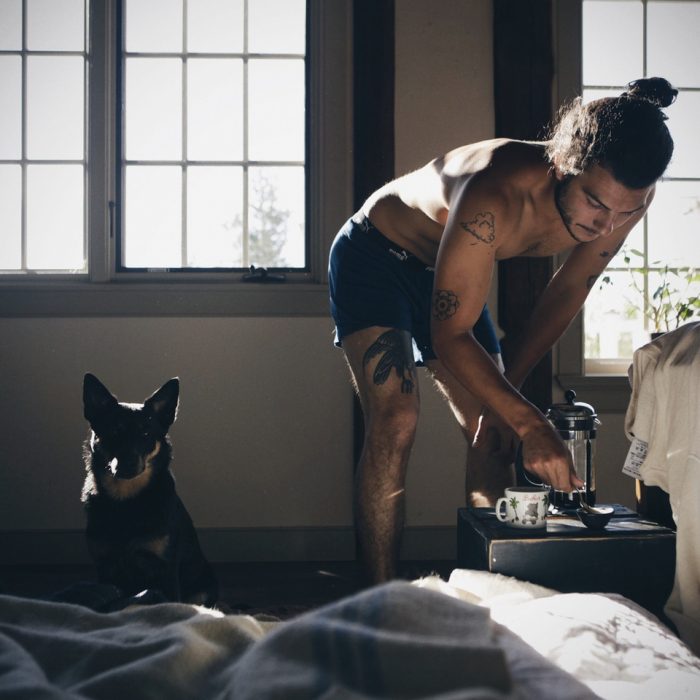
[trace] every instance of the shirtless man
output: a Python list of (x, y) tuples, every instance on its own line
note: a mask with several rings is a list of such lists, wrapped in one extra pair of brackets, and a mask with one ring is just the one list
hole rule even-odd
[[(404, 513), (406, 468), (420, 411), (415, 359), (426, 365), (441, 391), (445, 394), (470, 446), (466, 482), (468, 504), (491, 505), (514, 480), (512, 461), (514, 442), (522, 441), (524, 467), (558, 490), (570, 491), (583, 485), (575, 474), (570, 455), (544, 415), (518, 392), (529, 371), (560, 337), (584, 303), (591, 287), (652, 201), (656, 184), (669, 162), (674, 147), (661, 108), (670, 105), (677, 92), (661, 77), (632, 82), (624, 94), (583, 105), (579, 99), (562, 115), (549, 142), (528, 142), (498, 139), (460, 147), (377, 190), (343, 228), (335, 239), (330, 258), (331, 309), (336, 325), (336, 344), (342, 345), (358, 391), (365, 419), (365, 440), (355, 479), (354, 509), (359, 551), (370, 584), (395, 577)], [(485, 305), (496, 261), (519, 256), (552, 256), (567, 251), (571, 252), (540, 297), (510, 366), (503, 371), (498, 343)]]

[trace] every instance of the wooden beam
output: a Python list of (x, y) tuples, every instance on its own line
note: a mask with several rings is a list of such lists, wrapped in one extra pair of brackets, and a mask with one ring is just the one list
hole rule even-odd
[[(354, 154), (354, 207), (358, 210), (370, 194), (394, 177), (395, 148), (394, 117), (395, 49), (395, 13), (394, 0), (355, 0), (353, 6), (353, 110), (354, 132), (353, 142)], [(364, 441), (364, 418), (358, 397), (354, 395), (353, 413), (354, 423), (354, 464), (358, 465)]]
[[(543, 139), (552, 117), (552, 89), (553, 73), (551, 7), (550, 0), (494, 0), (494, 87), (496, 136), (527, 140)], [(506, 334), (502, 342), (506, 365), (524, 325), (531, 313), (538, 298), (551, 278), (553, 270), (552, 260), (548, 258), (518, 258), (499, 262), (498, 323)], [(552, 403), (552, 359), (549, 353), (534, 369), (522, 387), (523, 394), (543, 411)]]

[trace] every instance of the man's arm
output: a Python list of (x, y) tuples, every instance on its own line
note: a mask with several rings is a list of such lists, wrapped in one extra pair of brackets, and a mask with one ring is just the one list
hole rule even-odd
[(433, 343), (439, 359), (467, 390), (498, 415), (522, 439), (525, 467), (559, 490), (570, 491), (583, 485), (574, 473), (570, 455), (552, 427), (539, 410), (522, 396), (500, 372), (491, 358), (473, 337), (472, 330), (487, 298), (499, 245), (510, 229), (508, 200), (497, 191), (490, 190), (477, 174), (455, 197), (441, 243), (436, 266), (432, 330)]
[(516, 345), (515, 350), (505, 374), (508, 379), (514, 386), (519, 388), (531, 370), (544, 355), (558, 341), (582, 307), (600, 275), (621, 247), (629, 233), (643, 216), (646, 209), (632, 217), (608, 236), (586, 243), (580, 244), (573, 250), (542, 293)]

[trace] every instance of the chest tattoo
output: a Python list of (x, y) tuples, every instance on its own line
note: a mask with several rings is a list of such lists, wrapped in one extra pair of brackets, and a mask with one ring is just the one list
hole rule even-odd
[(537, 241), (528, 246), (520, 255), (524, 256), (534, 252), (538, 250), (541, 246), (541, 242)]

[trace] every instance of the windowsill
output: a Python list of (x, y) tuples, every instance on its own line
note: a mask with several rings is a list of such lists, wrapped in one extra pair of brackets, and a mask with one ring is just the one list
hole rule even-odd
[(289, 281), (281, 283), (203, 282), (170, 283), (166, 282), (124, 282), (98, 283), (87, 281), (73, 280), (62, 282), (4, 285), (0, 294), (0, 317), (101, 317), (120, 316), (124, 317), (213, 316), (329, 316), (328, 285)]
[(596, 409), (598, 413), (604, 412), (609, 413), (626, 413), (631, 394), (631, 388), (626, 372), (624, 375), (586, 375), (560, 374), (556, 375), (556, 382), (564, 389), (573, 389), (577, 395), (577, 400), (592, 404)]

